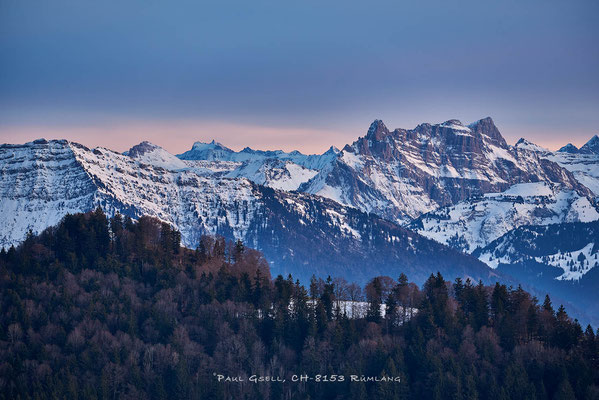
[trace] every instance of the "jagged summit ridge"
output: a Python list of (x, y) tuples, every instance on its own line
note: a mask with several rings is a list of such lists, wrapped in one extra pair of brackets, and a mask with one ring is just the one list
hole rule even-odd
[(454, 204), (469, 197), (491, 192), (500, 192), (517, 183), (535, 182), (541, 180), (563, 184), (580, 192), (583, 196), (590, 194), (589, 190), (579, 183), (570, 172), (556, 164), (543, 159), (536, 151), (508, 145), (491, 118), (487, 117), (466, 126), (455, 118), (439, 124), (421, 124), (410, 130), (398, 128), (390, 132), (380, 120), (374, 120), (365, 136), (346, 146), (330, 166), (301, 186), (300, 190), (331, 198), (341, 203), (381, 215), (386, 218), (403, 223), (442, 206)]
[[(286, 152), (279, 150), (255, 150), (248, 147), (238, 152), (230, 149), (214, 140), (209, 143), (195, 142), (190, 150), (176, 157), (157, 146), (145, 141), (131, 148), (126, 154), (137, 162), (175, 171), (190, 169), (201, 175), (219, 178), (247, 178), (257, 183), (282, 190), (298, 190), (327, 197), (346, 205), (382, 215), (386, 218), (403, 223), (440, 207), (454, 204), (469, 197), (491, 192), (501, 192), (514, 184), (541, 181), (559, 183), (583, 196), (591, 193), (567, 170), (573, 164), (566, 162), (553, 163), (553, 153), (524, 139), (512, 146), (507, 144), (491, 118), (487, 117), (466, 125), (456, 118), (437, 124), (421, 124), (410, 130), (397, 128), (391, 132), (380, 118), (372, 122), (365, 136), (339, 150), (333, 147), (319, 155), (304, 155), (298, 151)], [(577, 177), (588, 178), (575, 169), (571, 168)], [(583, 183), (593, 186), (592, 176)], [(586, 147), (590, 149), (597, 140), (592, 139)]]
[(389, 130), (381, 119), (375, 119), (371, 124), (367, 132), (366, 137), (370, 139), (377, 140), (382, 140), (385, 136), (385, 135), (389, 134)]

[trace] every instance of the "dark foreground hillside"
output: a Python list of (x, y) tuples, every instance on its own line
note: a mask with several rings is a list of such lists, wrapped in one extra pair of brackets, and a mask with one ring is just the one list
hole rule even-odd
[[(259, 252), (216, 238), (205, 237), (196, 251), (179, 247), (180, 235), (167, 225), (145, 217), (136, 222), (116, 217), (109, 221), (100, 210), (92, 213), (67, 216), (60, 225), (28, 239), (18, 248), (0, 252), (0, 399), (9, 399), (387, 399), (599, 399), (599, 341), (590, 326), (584, 330), (548, 298), (541, 305), (522, 289), (445, 280), (440, 274), (430, 276), (421, 290), (402, 274), (397, 281), (387, 277), (374, 277), (364, 289), (340, 279), (313, 279), (308, 290), (290, 277), (271, 279), (267, 263)], [(351, 319), (342, 311), (338, 300), (368, 301), (366, 315)], [(278, 377), (286, 382), (253, 382), (253, 377)], [(301, 374), (313, 379), (294, 383), (293, 376)]]

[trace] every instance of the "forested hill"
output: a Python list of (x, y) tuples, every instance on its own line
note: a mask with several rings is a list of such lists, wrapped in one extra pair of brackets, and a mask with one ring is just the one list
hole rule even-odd
[[(266, 259), (258, 252), (220, 238), (204, 237), (196, 251), (180, 247), (180, 234), (165, 223), (144, 216), (137, 222), (117, 216), (108, 220), (100, 209), (91, 213), (66, 216), (57, 227), (49, 228), (38, 236), (31, 235), (19, 247), (0, 252), (0, 399), (58, 398), (81, 399), (434, 399), (594, 399), (599, 397), (599, 341), (590, 326), (585, 330), (569, 318), (564, 307), (554, 307), (548, 297), (542, 304), (521, 289), (445, 280), (440, 274), (430, 276), (421, 290), (402, 274), (396, 279), (375, 276), (364, 289), (340, 279), (313, 279), (307, 290), (291, 277), (271, 279)], [(338, 300), (366, 300), (369, 311), (361, 318), (350, 318), (340, 311)], [(311, 376), (326, 375), (329, 382), (292, 383), (290, 376), (301, 373)], [(287, 382), (250, 384), (250, 375), (279, 376)], [(393, 382), (351, 382), (350, 377), (397, 377)], [(246, 382), (218, 382), (214, 374), (242, 377)], [(406, 309), (416, 309), (411, 318), (406, 317)]]

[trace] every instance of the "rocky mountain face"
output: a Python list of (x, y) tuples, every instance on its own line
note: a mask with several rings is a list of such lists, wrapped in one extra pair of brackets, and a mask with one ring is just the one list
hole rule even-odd
[[(514, 151), (557, 164), (564, 170), (568, 170), (575, 179), (589, 191), (582, 191), (561, 183), (544, 182), (517, 184), (500, 193), (488, 193), (482, 196), (474, 196), (456, 204), (443, 207), (421, 216), (410, 223), (409, 227), (423, 235), (468, 253), (475, 253), (500, 237), (508, 241), (513, 237), (507, 234), (520, 226), (540, 226), (576, 222), (590, 222), (599, 220), (599, 211), (597, 205), (597, 194), (599, 194), (599, 155), (580, 151), (570, 144), (554, 153), (524, 139), (520, 139), (514, 147)], [(492, 267), (497, 267), (497, 259), (480, 259)], [(588, 149), (593, 147), (594, 137), (584, 147)], [(565, 279), (571, 279), (570, 275), (565, 275)]]
[(570, 169), (558, 158), (552, 157), (549, 151), (524, 140), (519, 141), (514, 147), (508, 145), (491, 118), (485, 118), (466, 126), (456, 119), (439, 124), (422, 124), (411, 130), (401, 129), (389, 130), (381, 120), (372, 123), (366, 135), (339, 151), (333, 147), (321, 155), (304, 155), (298, 152), (268, 151), (253, 150), (249, 148), (236, 152), (216, 142), (206, 143), (196, 142), (190, 150), (178, 156), (187, 163), (229, 177), (245, 177), (256, 183), (282, 190), (296, 190), (329, 198), (343, 204), (374, 213), (392, 221), (405, 224), (425, 213), (488, 193), (500, 193), (515, 184), (542, 182), (557, 184), (565, 190), (575, 191), (578, 196), (586, 197), (594, 195), (587, 185), (588, 179), (578, 179), (576, 168)]
[(379, 120), (372, 123), (366, 136), (343, 148), (334, 162), (324, 168), (313, 178), (300, 186), (299, 190), (331, 198), (343, 204), (354, 206), (364, 211), (378, 214), (385, 218), (403, 223), (440, 207), (454, 204), (471, 197), (501, 192), (518, 183), (543, 182), (556, 183), (583, 196), (591, 195), (590, 190), (576, 180), (572, 173), (535, 151), (507, 144), (490, 118), (485, 118), (467, 126), (456, 120), (451, 120), (436, 125), (422, 124), (411, 130), (397, 129), (391, 131)]
[(23, 240), (28, 231), (38, 232), (59, 222), (65, 214), (88, 211), (100, 206), (110, 215), (118, 212), (136, 218), (142, 215), (154, 216), (171, 224), (181, 231), (183, 244), (195, 249), (202, 234), (217, 234), (232, 239), (241, 239), (249, 246), (262, 250), (269, 260), (274, 273), (289, 273), (307, 280), (312, 274), (341, 276), (361, 282), (378, 274), (397, 275), (403, 271), (418, 283), (424, 281), (430, 272), (439, 270), (449, 276), (468, 276), (490, 282), (495, 273), (475, 258), (460, 253), (392, 223), (324, 198), (303, 193), (286, 192), (259, 185), (245, 178), (230, 178), (203, 175), (187, 164), (183, 167), (163, 153), (162, 149), (144, 142), (123, 155), (104, 148), (90, 149), (77, 143), (41, 140), (23, 145), (0, 145), (0, 218), (3, 228), (0, 234), (0, 246), (5, 248)]

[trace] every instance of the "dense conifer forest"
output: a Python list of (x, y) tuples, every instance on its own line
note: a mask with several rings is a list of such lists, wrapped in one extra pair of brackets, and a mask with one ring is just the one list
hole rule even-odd
[[(204, 237), (196, 250), (180, 248), (180, 234), (165, 223), (144, 216), (136, 222), (118, 215), (108, 220), (100, 209), (90, 213), (65, 216), (62, 223), (37, 235), (29, 235), (23, 244), (0, 252), (0, 399), (453, 399), (599, 399), (599, 340), (591, 327), (582, 328), (561, 306), (553, 305), (548, 297), (539, 301), (520, 288), (492, 286), (433, 274), (420, 289), (398, 270), (398, 277), (373, 277), (365, 289), (337, 278), (314, 277), (307, 288), (289, 276), (271, 278), (268, 265), (261, 253), (218, 237)], [(349, 312), (339, 301), (367, 302), (364, 315)], [(252, 375), (280, 377), (286, 382), (251, 382)], [(291, 382), (294, 374), (320, 378), (303, 382)], [(239, 377), (243, 382), (218, 382), (218, 376)], [(375, 382), (368, 377), (388, 377), (394, 379)]]

